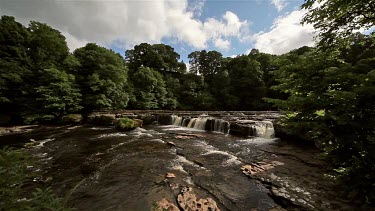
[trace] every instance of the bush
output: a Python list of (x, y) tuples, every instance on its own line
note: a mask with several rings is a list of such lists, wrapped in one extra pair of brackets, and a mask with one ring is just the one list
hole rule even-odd
[(0, 149), (0, 199), (1, 197), (0, 206), (0, 210), (67, 210), (71, 210), (64, 207), (63, 201), (48, 188), (44, 190), (38, 188), (30, 194), (22, 188), (26, 185), (26, 181), (30, 179), (33, 175), (26, 169), (28, 165), (34, 164), (29, 156), (22, 150), (16, 150), (9, 148)]

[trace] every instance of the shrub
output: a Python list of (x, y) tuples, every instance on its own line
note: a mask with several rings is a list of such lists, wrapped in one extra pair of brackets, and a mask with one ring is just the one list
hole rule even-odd
[(0, 199), (1, 197), (0, 206), (0, 210), (71, 210), (64, 207), (63, 201), (48, 188), (44, 190), (38, 188), (33, 192), (31, 194), (23, 190), (27, 180), (33, 176), (27, 169), (28, 165), (34, 164), (30, 157), (22, 150), (16, 150), (9, 148), (0, 149)]

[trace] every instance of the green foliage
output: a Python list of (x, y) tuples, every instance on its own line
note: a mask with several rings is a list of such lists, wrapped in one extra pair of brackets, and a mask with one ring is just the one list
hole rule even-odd
[(218, 73), (220, 71), (222, 59), (222, 54), (216, 51), (211, 51), (207, 52), (206, 50), (201, 50), (203, 51), (197, 51), (193, 52), (188, 55), (190, 67), (190, 71), (191, 73), (200, 74), (204, 76), (204, 77)]
[(21, 24), (15, 21), (14, 17), (2, 16), (0, 20), (0, 111), (13, 115), (15, 114), (24, 107), (23, 105), (26, 101), (26, 96), (28, 92), (28, 88), (25, 83), (30, 76), (31, 72), (29, 68), (30, 62), (28, 54), (28, 45), (30, 38), (30, 32)]
[(129, 96), (127, 80), (127, 69), (124, 61), (122, 57), (112, 51), (92, 43), (90, 43), (83, 47), (75, 50), (74, 55), (77, 59), (80, 65), (77, 67), (76, 74), (76, 80), (82, 92), (82, 104), (85, 112), (90, 112), (94, 110), (113, 109), (122, 109), (126, 107), (129, 100)]
[(357, 193), (357, 197), (369, 203), (375, 203), (375, 195), (373, 186), (375, 179), (373, 172), (375, 172), (375, 144), (374, 140), (375, 134), (375, 82), (374, 78), (375, 56), (374, 48), (375, 44), (370, 36), (356, 35), (352, 37), (352, 44), (350, 48), (342, 47), (339, 52), (324, 52), (317, 50), (296, 56), (294, 52), (281, 56), (279, 60), (280, 68), (274, 71), (275, 76), (280, 84), (273, 88), (286, 92), (289, 96), (287, 100), (269, 99), (269, 101), (274, 103), (288, 113), (283, 122), (290, 132), (320, 145), (324, 150), (328, 159), (338, 174), (338, 178), (345, 183), (348, 190)]
[(41, 86), (35, 88), (36, 94), (36, 100), (40, 106), (38, 111), (43, 114), (48, 114), (57, 117), (71, 113), (77, 112), (82, 108), (80, 105), (82, 96), (79, 92), (79, 88), (76, 88), (74, 76), (67, 73), (54, 68), (46, 69), (41, 72), (41, 76), (38, 80), (42, 81)]
[(148, 67), (153, 69), (159, 72), (171, 72), (186, 73), (186, 66), (183, 62), (179, 62), (180, 56), (179, 54), (175, 52), (171, 46), (163, 44), (156, 44), (152, 45), (145, 43), (141, 43), (140, 45), (136, 45), (133, 49), (125, 51), (126, 59), (129, 65), (129, 67), (134, 73), (141, 67)]
[(14, 150), (10, 148), (5, 148), (0, 151), (0, 199), (1, 197), (0, 206), (0, 210), (64, 210), (70, 210), (65, 208), (61, 199), (59, 198), (48, 188), (44, 190), (38, 188), (29, 195), (23, 188), (32, 175), (30, 173), (27, 169), (28, 165), (34, 164), (24, 151), (20, 150)]
[(303, 9), (307, 9), (308, 11), (302, 22), (306, 24), (313, 24), (315, 29), (319, 30), (319, 43), (320, 47), (332, 47), (351, 37), (354, 31), (363, 30), (367, 30), (375, 25), (375, 0), (331, 0), (327, 1), (317, 0), (305, 0), (305, 2), (302, 6)]
[(46, 24), (34, 21), (31, 21), (28, 28), (31, 34), (29, 48), (29, 53), (32, 60), (33, 70), (39, 70), (49, 68), (53, 66), (59, 66), (65, 60), (69, 53), (69, 49), (65, 40), (65, 38), (58, 30), (54, 29)]
[(262, 75), (263, 73), (260, 69), (260, 63), (252, 59), (247, 56), (243, 55), (244, 56), (239, 56), (229, 61), (226, 67), (229, 73), (230, 81), (231, 93), (236, 99), (236, 108), (240, 110), (248, 110), (253, 109), (257, 110), (262, 108), (263, 106), (262, 98), (265, 97), (266, 90), (264, 82), (262, 79)]
[(137, 72), (133, 75), (132, 80), (134, 88), (135, 101), (132, 102), (133, 107), (141, 109), (153, 109), (164, 108), (167, 104), (167, 92), (165, 82), (162, 75), (158, 72), (150, 68), (144, 67), (140, 67)]

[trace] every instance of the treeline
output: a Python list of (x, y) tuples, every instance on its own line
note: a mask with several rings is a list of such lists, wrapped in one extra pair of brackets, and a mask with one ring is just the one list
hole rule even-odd
[(180, 61), (180, 55), (170, 46), (162, 44), (151, 45), (144, 42), (125, 52), (125, 59), (119, 54), (98, 45), (91, 43), (70, 53), (64, 36), (57, 30), (43, 23), (31, 21), (27, 28), (16, 21), (14, 17), (2, 16), (0, 22), (0, 102), (1, 118), (3, 123), (46, 123), (55, 121), (65, 115), (72, 113), (80, 113), (85, 114), (99, 110), (134, 109), (169, 109), (192, 110), (268, 110), (273, 108), (262, 99), (266, 97), (276, 97), (281, 94), (270, 89), (275, 82), (270, 72), (276, 69), (273, 63), (277, 56), (261, 53), (254, 49), (249, 55), (242, 55), (235, 58), (225, 58), (218, 51), (196, 51), (189, 54), (190, 71), (187, 73), (185, 63)]

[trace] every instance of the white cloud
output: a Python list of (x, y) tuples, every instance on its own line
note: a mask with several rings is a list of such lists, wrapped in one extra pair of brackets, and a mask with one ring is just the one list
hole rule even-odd
[(210, 18), (203, 22), (196, 18), (202, 11), (205, 0), (197, 0), (200, 4), (193, 8), (188, 6), (188, 0), (168, 0), (146, 1), (116, 0), (109, 1), (103, 0), (71, 0), (67, 1), (55, 0), (30, 0), (28, 1), (0, 1), (0, 15), (10, 15), (15, 16), (17, 20), (25, 24), (32, 20), (44, 22), (59, 30), (66, 36), (69, 46), (72, 50), (83, 45), (88, 42), (95, 42), (101, 45), (123, 48), (128, 48), (134, 45), (142, 42), (155, 43), (160, 43), (163, 38), (169, 38), (186, 44), (197, 49), (202, 49), (207, 47), (209, 43), (216, 44), (218, 39), (227, 40), (231, 38), (235, 38), (242, 40), (249, 36), (248, 22), (240, 20), (237, 15), (231, 12), (226, 12), (220, 20)]
[(228, 50), (230, 47), (230, 41), (221, 39), (222, 38), (217, 38), (219, 39), (214, 40), (214, 46), (222, 50)]
[(255, 48), (256, 48), (263, 52), (274, 54), (280, 54), (288, 52), (293, 49), (298, 48), (304, 46), (314, 46), (314, 41), (313, 39), (315, 30), (312, 25), (301, 25), (300, 22), (306, 11), (302, 10), (297, 10), (299, 11), (294, 11), (284, 16), (278, 17), (274, 22), (269, 32), (260, 32), (254, 36), (255, 42)]
[(286, 0), (271, 0), (271, 4), (273, 4), (278, 11), (280, 11), (288, 4), (284, 1)]

